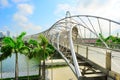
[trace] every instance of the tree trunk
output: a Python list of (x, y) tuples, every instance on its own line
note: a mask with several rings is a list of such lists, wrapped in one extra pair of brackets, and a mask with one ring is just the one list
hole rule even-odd
[(2, 78), (2, 60), (1, 62), (1, 80)]
[(45, 72), (45, 68), (46, 70), (45, 66), (46, 68), (45, 63), (45, 53), (46, 45), (44, 45), (43, 48), (43, 59), (44, 57), (43, 61), (42, 72), (42, 80), (45, 80), (45, 74), (46, 76)]
[(39, 80), (41, 80), (41, 61), (40, 59), (39, 66)]
[(46, 68), (45, 64), (45, 60), (43, 60), (42, 72), (42, 80), (45, 80), (45, 68), (46, 70), (45, 66)]
[(29, 58), (27, 58), (27, 72), (28, 80), (29, 80)]
[(16, 53), (16, 57), (15, 70), (15, 80), (19, 80), (18, 79), (19, 72), (18, 74), (19, 71), (18, 66), (18, 53)]

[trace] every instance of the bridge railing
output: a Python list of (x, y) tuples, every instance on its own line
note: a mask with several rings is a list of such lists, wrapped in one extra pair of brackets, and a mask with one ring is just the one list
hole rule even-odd
[(98, 65), (103, 69), (105, 70), (101, 70), (110, 76), (115, 78), (119, 78), (115, 80), (119, 80), (120, 78), (120, 60), (119, 62), (120, 58), (120, 53), (119, 55), (120, 51), (118, 50), (113, 50), (105, 48), (100, 48), (92, 46), (76, 44), (74, 45), (75, 47), (75, 51), (80, 55), (84, 57), (84, 58), (89, 60)]
[(106, 50), (105, 49), (101, 49), (99, 48), (93, 47), (82, 45), (78, 45), (74, 46), (76, 47), (76, 52), (81, 55), (87, 59), (88, 59), (96, 63), (99, 63), (99, 65), (105, 68), (105, 60), (106, 62), (105, 58), (106, 54), (105, 56), (106, 52)]

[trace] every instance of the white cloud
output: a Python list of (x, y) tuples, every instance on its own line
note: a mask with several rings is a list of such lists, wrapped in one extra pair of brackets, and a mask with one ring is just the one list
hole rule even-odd
[(18, 7), (17, 7), (19, 12), (17, 12), (23, 15), (29, 15), (33, 13), (33, 6), (29, 4), (24, 4), (26, 3), (22, 4), (19, 4)]
[(0, 7), (8, 7), (9, 5), (9, 4), (8, 0), (0, 0)]
[(16, 15), (15, 13), (13, 17), (15, 21), (19, 22), (24, 23), (28, 21), (28, 18), (26, 16), (16, 13)]
[(18, 23), (27, 23), (28, 21), (29, 16), (33, 13), (33, 6), (29, 4), (18, 4), (17, 9), (18, 9), (17, 12), (13, 15), (13, 19)]
[(57, 8), (55, 12), (55, 14), (62, 12), (60, 11), (65, 11), (71, 9), (69, 8), (73, 7), (68, 4), (58, 4)]
[(28, 22), (28, 18), (32, 13), (33, 15), (33, 6), (29, 4), (18, 4), (17, 9), (18, 9), (16, 13), (13, 15), (13, 19), (17, 22), (20, 23), (24, 23)]
[[(120, 0), (106, 0), (106, 2), (102, 3), (100, 1), (96, 0), (91, 0), (88, 4), (86, 1), (87, 5), (83, 3), (79, 0), (79, 3), (76, 3), (78, 5), (73, 5), (66, 3), (62, 4), (58, 4), (57, 7), (56, 11), (55, 9), (55, 14), (58, 16), (62, 14), (64, 14), (61, 16), (65, 16), (65, 12), (68, 11), (70, 11), (71, 15), (91, 15), (98, 16), (110, 19), (117, 21), (120, 21), (120, 14), (119, 16), (120, 10), (119, 11), (120, 5)], [(104, 21), (101, 21), (102, 29), (102, 31), (106, 34), (110, 33), (109, 32), (109, 23)], [(120, 31), (120, 26), (115, 24), (111, 24), (112, 28), (112, 33), (116, 33), (115, 34), (118, 32), (114, 32), (119, 29)], [(95, 29), (100, 29), (99, 28), (99, 27), (96, 21), (96, 23), (95, 23), (93, 19), (93, 24), (95, 24), (94, 27), (95, 25)], [(78, 2), (78, 0), (76, 1)], [(97, 30), (95, 30), (97, 31), (99, 30)], [(118, 33), (120, 33), (119, 31)], [(116, 26), (118, 27), (115, 27)]]
[(56, 8), (55, 13), (57, 15), (64, 13), (62, 12), (66, 13), (64, 12), (68, 11), (72, 12), (70, 13), (74, 15), (75, 14), (86, 15), (84, 14), (93, 15), (100, 16), (113, 19), (117, 19), (120, 18), (120, 14), (119, 16), (120, 10), (119, 11), (120, 5), (120, 3), (119, 5), (120, 1), (118, 0), (105, 0), (107, 1), (102, 4), (99, 0), (91, 0), (88, 4), (86, 1), (87, 5), (83, 3), (86, 3), (82, 1), (82, 2), (79, 0), (80, 1), (77, 0), (77, 1), (76, 5), (71, 5), (67, 3), (65, 4), (66, 3), (62, 4), (58, 4), (57, 6), (57, 10)]
[(32, 34), (39, 33), (41, 30), (41, 26), (36, 25), (30, 22), (26, 23), (20, 23), (19, 26), (21, 26), (23, 29), (22, 30), (27, 32), (27, 34)]
[(40, 32), (41, 28), (41, 26), (36, 25), (29, 20), (29, 16), (30, 16), (34, 13), (34, 9), (33, 5), (31, 5), (26, 3), (22, 4), (24, 3), (20, 4), (18, 4), (17, 7), (17, 11), (13, 16), (13, 18), (16, 23), (18, 27), (16, 28), (20, 28), (19, 31), (21, 30), (22, 31), (26, 31), (28, 35), (29, 34), (34, 34)]

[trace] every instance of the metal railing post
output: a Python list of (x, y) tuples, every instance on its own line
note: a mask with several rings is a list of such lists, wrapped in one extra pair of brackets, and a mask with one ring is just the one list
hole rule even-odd
[(86, 59), (88, 59), (88, 45), (86, 48)]
[(110, 51), (106, 51), (106, 69), (109, 71), (111, 71), (111, 52)]

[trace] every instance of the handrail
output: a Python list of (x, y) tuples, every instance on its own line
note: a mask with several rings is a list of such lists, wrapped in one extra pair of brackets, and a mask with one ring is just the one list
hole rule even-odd
[[(88, 44), (80, 44), (85, 46), (92, 47), (99, 48), (108, 50), (120, 52), (120, 50), (116, 49), (109, 48), (96, 46), (92, 46)], [(74, 45), (78, 45), (79, 46), (78, 44), (74, 44)]]

